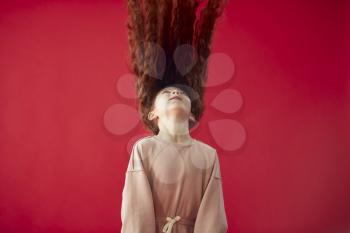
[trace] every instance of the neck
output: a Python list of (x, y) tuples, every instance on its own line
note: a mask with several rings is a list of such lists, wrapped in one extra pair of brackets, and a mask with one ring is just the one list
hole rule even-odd
[(174, 122), (176, 121), (170, 121), (165, 124), (161, 122), (158, 123), (159, 131), (158, 136), (168, 141), (170, 141), (176, 143), (188, 143), (192, 141), (192, 139), (189, 133), (189, 128), (188, 121)]

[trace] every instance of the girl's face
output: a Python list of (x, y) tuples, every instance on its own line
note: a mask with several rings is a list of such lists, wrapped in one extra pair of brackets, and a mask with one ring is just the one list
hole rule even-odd
[(167, 86), (169, 87), (164, 88), (160, 91), (158, 93), (155, 99), (153, 107), (153, 111), (150, 112), (149, 119), (152, 120), (157, 118), (163, 122), (165, 122), (169, 120), (182, 121), (188, 120), (192, 116), (191, 111), (191, 101), (184, 91), (177, 87), (171, 86)]

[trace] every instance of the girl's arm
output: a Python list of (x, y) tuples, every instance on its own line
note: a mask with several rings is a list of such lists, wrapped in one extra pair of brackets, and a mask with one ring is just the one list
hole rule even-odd
[(219, 159), (216, 150), (215, 153), (215, 158), (213, 168), (209, 182), (206, 188), (198, 211), (196, 220), (194, 228), (194, 233), (226, 233), (228, 228), (224, 203), (222, 184)]
[(150, 184), (146, 175), (145, 170), (142, 164), (141, 155), (140, 149), (137, 143), (135, 143), (132, 150), (127, 170), (125, 174), (125, 182), (124, 187), (122, 193), (121, 216), (122, 226), (121, 233), (156, 233), (154, 206)]

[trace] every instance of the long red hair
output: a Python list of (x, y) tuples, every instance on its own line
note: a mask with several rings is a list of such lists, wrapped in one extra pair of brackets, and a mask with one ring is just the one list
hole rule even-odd
[[(199, 11), (199, 17), (197, 17), (197, 11), (202, 1), (194, 0), (162, 0), (158, 1), (154, 0), (126, 0), (128, 11), (127, 28), (131, 67), (132, 72), (136, 75), (135, 86), (137, 94), (139, 112), (143, 125), (154, 134), (158, 134), (159, 129), (155, 122), (148, 119), (148, 113), (152, 110), (154, 99), (158, 92), (164, 87), (175, 84), (179, 84), (179, 87), (189, 87), (184, 89), (191, 98), (191, 110), (197, 122), (202, 117), (204, 110), (203, 98), (205, 89), (204, 87), (207, 77), (207, 62), (211, 51), (210, 47), (216, 19), (221, 15), (226, 4), (226, 0), (208, 0), (203, 9)], [(174, 58), (174, 51), (182, 45), (187, 45), (193, 49), (187, 61), (184, 57), (186, 73), (180, 72)]]

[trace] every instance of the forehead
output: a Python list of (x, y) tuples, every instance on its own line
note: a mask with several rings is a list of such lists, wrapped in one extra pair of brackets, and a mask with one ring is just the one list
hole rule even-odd
[(166, 87), (161, 90), (161, 91), (170, 90), (174, 90), (174, 89), (182, 91), (182, 89), (177, 87), (171, 86), (167, 87)]

